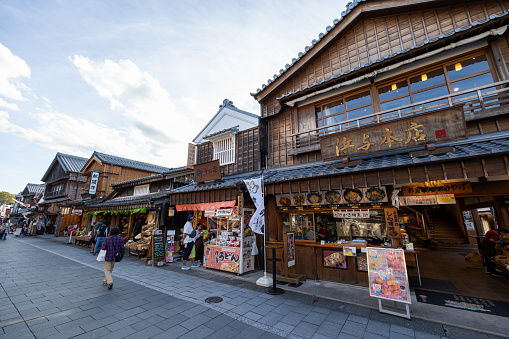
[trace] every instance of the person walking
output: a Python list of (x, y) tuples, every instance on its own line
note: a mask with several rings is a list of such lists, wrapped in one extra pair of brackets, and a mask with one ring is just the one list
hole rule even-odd
[(108, 228), (105, 223), (103, 219), (102, 221), (103, 223), (97, 228), (96, 233), (97, 237), (96, 238), (96, 243), (94, 249), (94, 254), (97, 254), (98, 250), (102, 244), (105, 240), (108, 234)]
[(124, 254), (124, 245), (123, 238), (119, 234), (120, 230), (116, 227), (111, 229), (110, 237), (106, 238), (106, 239), (102, 245), (102, 250), (106, 250), (106, 254), (104, 264), (105, 278), (103, 281), (103, 285), (108, 285), (108, 290), (111, 290), (113, 287), (113, 283), (112, 272), (114, 268), (116, 256), (120, 253)]
[[(193, 226), (192, 222), (195, 217), (192, 213), (188, 217), (187, 221), (184, 226), (183, 241), (185, 245), (185, 250), (183, 255), (182, 268), (180, 268), (184, 270), (188, 270), (191, 268), (187, 264), (187, 260), (189, 259), (193, 249), (194, 249), (194, 240), (197, 234), (197, 233)], [(195, 257), (191, 258), (192, 262), (192, 267), (198, 267), (200, 266), (195, 264)]]
[(0, 240), (6, 240), (6, 238), (8, 230), (7, 226), (3, 223), (1, 224), (0, 225)]

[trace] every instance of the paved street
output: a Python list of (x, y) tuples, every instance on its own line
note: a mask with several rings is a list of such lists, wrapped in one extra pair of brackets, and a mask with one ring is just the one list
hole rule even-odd
[[(215, 275), (202, 269), (183, 272), (176, 266), (161, 268), (145, 266), (144, 261), (126, 257), (114, 270), (114, 288), (110, 291), (102, 285), (103, 273), (102, 266), (85, 248), (66, 244), (59, 238), (27, 237), (16, 238), (11, 234), (6, 241), (0, 241), (0, 252), (2, 267), (0, 274), (0, 338), (237, 338), (399, 338), (495, 338), (484, 334), (452, 327), (417, 319), (410, 321), (343, 304), (336, 301), (319, 299), (311, 295), (287, 292), (282, 296), (271, 296), (264, 293), (264, 289), (233, 277)], [(224, 300), (216, 304), (207, 304), (204, 299), (218, 295)]]

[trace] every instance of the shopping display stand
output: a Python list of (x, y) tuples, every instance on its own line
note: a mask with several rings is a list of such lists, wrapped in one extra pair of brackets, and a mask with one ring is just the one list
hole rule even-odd
[(306, 280), (306, 276), (301, 274), (297, 274), (295, 266), (296, 261), (295, 240), (295, 232), (284, 232), (283, 263), (283, 275), (276, 275), (277, 280), (297, 285), (301, 282)]
[(266, 293), (272, 295), (279, 295), (284, 294), (284, 290), (276, 287), (276, 262), (278, 261), (282, 261), (281, 259), (277, 259), (276, 256), (276, 250), (279, 249), (283, 248), (283, 246), (276, 244), (269, 244), (265, 246), (268, 249), (272, 249), (272, 259), (270, 259), (273, 263), (273, 285), (266, 290)]

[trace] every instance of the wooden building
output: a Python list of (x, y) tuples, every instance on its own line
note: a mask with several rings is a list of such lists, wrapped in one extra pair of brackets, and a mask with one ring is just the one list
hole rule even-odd
[[(114, 191), (113, 184), (163, 173), (169, 171), (169, 168), (102, 153), (96, 151), (92, 155), (86, 162), (81, 170), (81, 174), (84, 178), (85, 187), (80, 199), (75, 200), (64, 204), (61, 213), (63, 217), (67, 216), (77, 210), (81, 211), (81, 220), (79, 224), (80, 229), (87, 229), (96, 218), (90, 218), (88, 213), (91, 209), (88, 206), (102, 201)], [(62, 224), (59, 231), (60, 236), (63, 231)]]
[[(365, 239), (371, 242), (376, 236), (369, 232), (382, 231), (378, 236), (383, 243), (388, 237), (386, 212), (400, 202), (398, 222), (405, 227), (412, 241), (422, 241), (438, 248), (470, 248), (493, 220), (500, 226), (509, 226), (508, 198), (509, 186), (509, 110), (507, 105), (509, 48), (507, 26), (509, 22), (509, 1), (368, 0), (350, 2), (344, 12), (300, 53), (252, 95), (260, 103), (262, 120), (268, 127), (267, 173), (274, 173), (266, 181), (268, 240), (281, 243), (285, 231), (295, 231), (298, 258), (297, 271), (311, 278), (367, 285), (367, 274), (356, 268), (355, 257), (343, 258), (347, 269), (339, 270), (327, 266), (323, 260), (331, 253), (343, 251), (337, 240)], [(398, 234), (391, 239), (396, 243), (402, 240)], [(325, 225), (325, 231), (319, 230), (319, 224)], [(358, 230), (362, 226), (367, 233)]]
[(86, 158), (65, 154), (58, 152), (41, 180), (45, 185), (44, 196), (39, 204), (46, 217), (46, 224), (48, 228), (45, 232), (53, 233), (55, 229), (60, 229), (61, 223), (64, 228), (72, 224), (78, 223), (81, 217), (68, 214), (62, 219), (60, 212), (62, 204), (72, 201), (80, 200), (85, 187), (85, 177), (81, 174), (81, 170), (87, 161)]
[(189, 184), (193, 178), (193, 171), (185, 166), (184, 167), (174, 168), (162, 173), (136, 179), (129, 180), (112, 184), (113, 192), (104, 199), (100, 201), (92, 202), (87, 205), (87, 213), (91, 215), (96, 219), (106, 219), (111, 227), (119, 227), (122, 235), (126, 242), (132, 238), (134, 225), (137, 219), (142, 219), (145, 225), (152, 222), (154, 226), (160, 229), (171, 229), (180, 228), (181, 224), (175, 222), (174, 217), (175, 207), (170, 204), (170, 190)]

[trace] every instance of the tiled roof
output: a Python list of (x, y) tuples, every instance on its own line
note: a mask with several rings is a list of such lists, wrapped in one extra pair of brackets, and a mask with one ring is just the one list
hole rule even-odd
[(32, 184), (30, 183), (26, 185), (25, 190), (22, 192), (28, 195), (34, 194), (43, 193), (45, 189), (45, 185), (43, 184)]
[[(252, 178), (257, 178), (261, 176), (262, 171), (255, 171), (257, 172), (252, 172), (233, 175), (228, 176), (224, 176), (220, 181), (216, 181), (209, 183), (201, 183), (199, 184), (195, 182), (188, 185), (177, 188), (171, 191), (171, 193), (179, 193), (195, 191), (202, 191), (218, 189), (234, 187), (245, 180)], [(267, 177), (266, 171), (264, 174), (264, 178)]]
[(223, 130), (210, 134), (204, 137), (204, 139), (207, 139), (214, 136), (230, 131), (234, 132), (238, 132), (239, 128), (239, 125), (229, 128), (227, 128)]
[(109, 207), (127, 205), (140, 203), (147, 202), (147, 203), (154, 200), (163, 198), (168, 196), (169, 198), (170, 192), (168, 191), (162, 191), (160, 192), (134, 196), (121, 197), (117, 197), (110, 200), (107, 200), (103, 202), (96, 202), (88, 204), (87, 205), (88, 208)]
[(182, 167), (172, 168), (170, 169), (166, 172), (149, 176), (124, 181), (111, 184), (112, 187), (114, 187), (127, 184), (133, 184), (139, 182), (148, 182), (157, 181), (158, 178), (164, 178), (165, 175), (170, 175), (175, 172), (183, 171), (183, 170), (187, 169), (187, 166), (180, 166)]
[(125, 167), (135, 169), (141, 170), (149, 172), (160, 173), (166, 172), (170, 170), (170, 168), (165, 167), (146, 163), (134, 160), (124, 158), (116, 156), (106, 154), (95, 151), (91, 157), (95, 157), (103, 163)]
[(88, 159), (86, 158), (70, 155), (61, 153), (57, 153), (56, 157), (61, 165), (65, 171), (70, 172), (80, 172), (83, 167), (86, 163)]
[[(283, 95), (277, 99), (283, 98), (334, 80), (350, 73), (358, 71), (366, 67), (386, 60), (405, 53), (417, 48), (432, 44), (438, 41), (470, 29), (473, 27), (507, 15), (508, 11), (503, 15), (499, 15), (493, 14), (487, 19), (483, 21), (475, 21), (467, 27), (461, 28), (456, 28), (455, 31), (449, 34), (441, 34), (437, 39), (424, 41), (422, 44), (415, 44), (404, 50), (399, 51), (392, 55), (388, 55), (380, 59), (374, 60), (369, 63), (353, 68), (346, 72), (342, 72), (338, 75), (328, 79), (324, 79), (319, 83), (315, 83), (288, 93)], [(272, 79), (268, 79), (266, 84), (256, 90), (256, 93), (250, 93), (254, 96), (267, 88), (272, 83), (294, 66), (294, 64), (314, 48), (320, 40), (321, 40), (346, 16), (358, 5), (368, 0), (354, 0), (346, 4), (346, 11), (341, 12), (341, 17), (333, 20), (333, 26), (327, 26), (325, 33), (321, 33), (318, 35), (318, 39), (313, 39), (310, 46), (306, 46), (303, 52), (299, 52), (297, 58), (293, 58), (290, 64), (286, 64), (284, 70), (280, 69), (278, 74), (274, 74)]]
[[(273, 175), (264, 180), (267, 183), (274, 183), (292, 180), (346, 174), (375, 170), (390, 169), (400, 167), (406, 167), (414, 165), (424, 165), (430, 163), (457, 160), (462, 160), (475, 157), (509, 153), (509, 136), (507, 132), (499, 134), (505, 135), (505, 139), (489, 140), (485, 139), (495, 138), (493, 135), (489, 136), (480, 136), (461, 141), (439, 145), (443, 146), (447, 145), (454, 146), (454, 151), (436, 155), (429, 155), (421, 157), (410, 157), (408, 150), (389, 153), (383, 156), (367, 158), (359, 165), (337, 168), (333, 167), (333, 163), (325, 163), (321, 162), (312, 164), (294, 166), (286, 171), (285, 168), (272, 169)], [(476, 139), (475, 143), (471, 139)]]
[(87, 158), (80, 157), (66, 154), (58, 152), (41, 180), (41, 181), (46, 182), (47, 177), (50, 173), (54, 166), (57, 161), (65, 172), (80, 172), (81, 170), (88, 160)]

